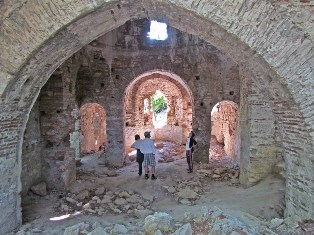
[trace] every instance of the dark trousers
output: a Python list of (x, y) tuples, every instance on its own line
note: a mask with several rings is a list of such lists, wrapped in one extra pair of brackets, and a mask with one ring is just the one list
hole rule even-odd
[(137, 151), (137, 157), (136, 161), (138, 162), (139, 166), (139, 170), (138, 174), (141, 175), (142, 175), (142, 164), (144, 160), (144, 154), (142, 153), (141, 152), (138, 148)]
[(138, 162), (139, 168), (138, 174), (141, 175), (142, 175), (142, 166), (143, 160), (139, 160)]
[(193, 155), (191, 150), (186, 150), (186, 156), (189, 169), (191, 172), (193, 169), (193, 156), (191, 155)]

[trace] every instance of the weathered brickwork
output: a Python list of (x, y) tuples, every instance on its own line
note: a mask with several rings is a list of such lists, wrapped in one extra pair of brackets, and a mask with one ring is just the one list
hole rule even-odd
[[(191, 1), (180, 0), (162, 1), (120, 1), (119, 9), (114, 1), (76, 1), (72, 0), (43, 2), (35, 0), (22, 1), (24, 2), (9, 1), (1, 2), (0, 32), (0, 76), (1, 110), (0, 125), (1, 131), (0, 156), (7, 159), (14, 158), (17, 165), (21, 163), (22, 138), (30, 110), (40, 90), (55, 69), (81, 47), (103, 34), (121, 25), (129, 19), (147, 17), (161, 19), (181, 30), (198, 36), (228, 55), (248, 73), (250, 73), (265, 97), (269, 98), (271, 107), (278, 122), (281, 127), (287, 167), (286, 216), (297, 215), (304, 218), (313, 217), (314, 204), (313, 161), (314, 118), (313, 111), (314, 56), (313, 43), (314, 38), (313, 13), (309, 5), (313, 2), (279, 1), (243, 1), (237, 0)], [(21, 222), (19, 204), (18, 190), (13, 192), (15, 203), (6, 199), (1, 206), (17, 213), (12, 217), (8, 216), (2, 220), (2, 232), (10, 231)], [(13, 170), (7, 173), (18, 181), (18, 175)], [(135, 74), (144, 73), (149, 66), (136, 70)], [(201, 108), (195, 106), (195, 112), (203, 113)], [(114, 134), (112, 129), (112, 137), (120, 137)], [(112, 9), (114, 14), (109, 13)]]
[(81, 132), (80, 145), (80, 153), (90, 153), (99, 151), (100, 147), (105, 146), (107, 142), (105, 132), (106, 134), (106, 117), (105, 110), (99, 104), (90, 103), (85, 105), (81, 107), (80, 112), (80, 128)]

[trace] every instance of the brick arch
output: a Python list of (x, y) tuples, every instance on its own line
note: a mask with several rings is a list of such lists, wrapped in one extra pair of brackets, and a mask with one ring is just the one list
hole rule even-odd
[[(141, 74), (129, 83), (124, 92), (124, 110), (125, 128), (127, 129), (124, 134), (125, 136), (125, 145), (126, 151), (130, 151), (130, 146), (133, 142), (133, 137), (136, 133), (142, 135), (146, 129), (153, 130), (153, 134), (155, 138), (169, 138), (165, 140), (180, 140), (185, 138), (191, 130), (192, 126), (186, 123), (192, 123), (193, 103), (193, 98), (191, 90), (184, 80), (176, 74), (169, 71), (152, 70)], [(158, 89), (168, 98), (173, 95), (181, 99), (183, 103), (187, 106), (185, 111), (181, 110), (184, 114), (184, 120), (178, 120), (178, 129), (182, 128), (182, 134), (178, 137), (172, 133), (170, 137), (164, 136), (159, 136), (161, 131), (154, 131), (154, 127), (152, 125), (152, 120), (145, 123), (145, 117), (141, 108), (143, 105), (144, 99), (149, 98), (154, 94), (157, 89)], [(164, 90), (161, 88), (166, 86), (171, 87), (171, 92), (168, 90)], [(150, 114), (148, 118), (153, 118)], [(167, 124), (173, 125), (171, 122)]]
[[(54, 70), (75, 52), (90, 41), (133, 18), (148, 17), (163, 20), (177, 28), (197, 35), (227, 54), (239, 64), (245, 73), (253, 77), (256, 83), (269, 99), (277, 119), (283, 129), (284, 146), (286, 150), (287, 174), (288, 179), (286, 195), (287, 205), (286, 215), (298, 215), (302, 217), (313, 217), (314, 206), (313, 191), (314, 186), (311, 180), (314, 174), (313, 169), (306, 167), (313, 164), (314, 117), (312, 107), (314, 96), (312, 89), (313, 85), (313, 47), (313, 24), (309, 21), (299, 22), (292, 11), (283, 11), (283, 7), (279, 4), (275, 6), (267, 0), (249, 2), (228, 0), (223, 3), (218, 0), (196, 4), (192, 1), (144, 1), (121, 2), (113, 1), (101, 1), (79, 4), (75, 1), (60, 1), (57, 7), (54, 2), (40, 6), (36, 0), (30, 0), (22, 3), (1, 3), (0, 47), (1, 51), (0, 62), (1, 92), (1, 117), (0, 128), (11, 134), (4, 136), (6, 142), (0, 144), (0, 155), (6, 158), (10, 166), (5, 177), (14, 183), (7, 192), (13, 200), (3, 205), (5, 217), (0, 217), (2, 232), (10, 231), (21, 223), (19, 191), (20, 187), (19, 179), (22, 138), (29, 112), (42, 87)], [(312, 12), (305, 7), (301, 9), (290, 5), (291, 9), (306, 17)], [(162, 14), (169, 11), (176, 12), (176, 14)], [(306, 196), (313, 197), (304, 202)], [(205, 27), (194, 27), (201, 24)]]
[[(193, 103), (193, 98), (192, 93), (190, 89), (180, 76), (170, 71), (151, 70), (153, 71), (146, 71), (138, 75), (137, 76), (128, 86), (128, 88), (126, 88), (126, 93), (130, 94), (132, 97), (131, 101), (135, 101), (136, 90), (142, 85), (143, 81), (143, 79), (146, 80), (154, 78), (160, 78), (169, 81), (169, 82), (174, 84), (180, 91), (182, 95), (182, 97), (192, 101), (190, 102)], [(130, 104), (130, 106), (134, 106), (135, 103)]]

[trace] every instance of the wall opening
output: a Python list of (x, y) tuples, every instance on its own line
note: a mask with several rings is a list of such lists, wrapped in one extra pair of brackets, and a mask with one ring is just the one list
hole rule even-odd
[(163, 23), (153, 20), (150, 23), (150, 32), (148, 32), (148, 37), (153, 40), (163, 40), (167, 39), (168, 35), (167, 30), (167, 24)]
[(237, 160), (236, 153), (238, 148), (236, 145), (236, 140), (238, 128), (238, 116), (239, 118), (238, 109), (238, 105), (231, 101), (221, 101), (214, 106), (211, 112), (211, 123), (210, 156), (210, 160), (218, 160), (224, 158), (230, 158), (234, 160)]
[(127, 154), (133, 151), (130, 147), (134, 140), (135, 134), (139, 134), (144, 139), (143, 132), (150, 129), (153, 140), (158, 141), (172, 142), (179, 145), (184, 144), (189, 132), (192, 130), (192, 97), (189, 89), (180, 77), (174, 75), (166, 72), (154, 71), (156, 72), (148, 72), (133, 80), (126, 89), (125, 93), (124, 102), (125, 115), (124, 117), (126, 125), (124, 130), (125, 152)]
[(167, 112), (168, 110), (167, 99), (163, 93), (159, 90), (156, 90), (155, 94), (151, 96), (151, 104), (153, 115), (152, 120), (153, 118), (153, 125), (155, 129), (161, 128), (166, 125), (167, 125)]

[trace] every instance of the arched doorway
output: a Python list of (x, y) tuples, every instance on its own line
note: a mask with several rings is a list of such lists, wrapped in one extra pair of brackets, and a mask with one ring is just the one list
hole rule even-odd
[[(211, 137), (210, 148), (211, 146), (210, 154), (210, 158), (215, 159), (222, 157), (229, 157), (236, 160), (236, 154), (238, 147), (235, 142), (237, 135), (238, 122), (239, 118), (238, 109), (238, 105), (231, 101), (223, 101), (216, 104), (213, 108), (211, 114)], [(214, 151), (218, 149), (220, 151)]]
[[(133, 151), (129, 148), (133, 142), (135, 134), (140, 134), (142, 136), (145, 130), (150, 130), (152, 133), (152, 137), (156, 140), (175, 142), (177, 144), (182, 145), (192, 128), (192, 115), (193, 111), (192, 102), (193, 104), (191, 93), (188, 87), (179, 76), (165, 72), (157, 71), (145, 73), (135, 79), (130, 83), (125, 92), (124, 102), (125, 118), (125, 151), (128, 152)], [(157, 93), (162, 106), (153, 107), (152, 101)], [(157, 119), (160, 112), (164, 112), (163, 120), (163, 124), (157, 123)]]

